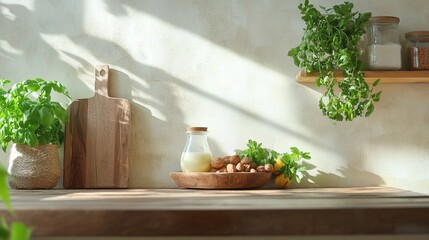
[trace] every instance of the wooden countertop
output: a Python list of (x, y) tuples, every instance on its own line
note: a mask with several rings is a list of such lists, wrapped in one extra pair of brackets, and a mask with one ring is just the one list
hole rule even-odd
[[(367, 187), (365, 188), (334, 188), (275, 190), (202, 190), (164, 189), (96, 190), (11, 190), (12, 201), (17, 218), (34, 228), (34, 236), (227, 236), (263, 235), (267, 236), (290, 235), (331, 235), (364, 234), (429, 234), (429, 196), (393, 188), (379, 187)], [(0, 216), (8, 215), (3, 206), (0, 210)]]

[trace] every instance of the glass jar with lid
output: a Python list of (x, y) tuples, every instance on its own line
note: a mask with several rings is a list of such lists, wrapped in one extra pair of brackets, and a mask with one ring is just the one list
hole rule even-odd
[(399, 39), (399, 32), (398, 27), (400, 19), (398, 17), (388, 16), (376, 16), (370, 18), (367, 29), (368, 37), (368, 43), (366, 51), (368, 62), (368, 68), (371, 70), (398, 70), (402, 68), (401, 55), (401, 47)]
[(409, 32), (404, 35), (407, 41), (406, 45), (408, 54), (408, 58), (409, 66), (411, 70), (429, 70), (429, 31), (415, 31), (413, 32)]
[(186, 132), (187, 136), (187, 141), (183, 152), (181, 158), (181, 168), (183, 172), (209, 172), (211, 169), (211, 165), (212, 155), (209, 146), (207, 137), (208, 133), (207, 131), (208, 127), (188, 127)]

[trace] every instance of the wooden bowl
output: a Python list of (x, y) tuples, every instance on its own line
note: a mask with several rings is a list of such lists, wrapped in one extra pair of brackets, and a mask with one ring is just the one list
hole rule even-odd
[(271, 173), (261, 172), (250, 173), (250, 172), (223, 173), (207, 172), (191, 172), (187, 173), (181, 172), (171, 172), (170, 176), (177, 186), (181, 188), (206, 189), (252, 189), (259, 188), (263, 186), (269, 181), (271, 177)]

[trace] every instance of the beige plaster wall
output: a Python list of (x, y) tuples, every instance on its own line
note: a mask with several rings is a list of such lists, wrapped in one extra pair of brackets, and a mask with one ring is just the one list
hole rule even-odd
[[(387, 185), (429, 193), (429, 84), (378, 85), (383, 92), (382, 99), (371, 118), (335, 123), (322, 116), (318, 108), (318, 100), (321, 94), (314, 86), (295, 83), (295, 76), (298, 70), (287, 55), (287, 51), (299, 43), (303, 26), (297, 8), (299, 0), (219, 0), (215, 1), (175, 0), (116, 1), (112, 0), (73, 1), (23, 0), (0, 0), (0, 77), (19, 81), (34, 77), (60, 81), (66, 85), (75, 99), (92, 97), (94, 81), (94, 65), (104, 63), (111, 65), (111, 95), (129, 99), (132, 103), (132, 118), (131, 187), (138, 188), (174, 187), (167, 173), (180, 170), (179, 159), (186, 140), (185, 126), (198, 125), (209, 126), (210, 146), (214, 155), (231, 154), (235, 148), (244, 148), (249, 138), (262, 142), (265, 146), (281, 151), (293, 146), (311, 152), (313, 169), (310, 178), (301, 185), (314, 187), (335, 186), (362, 186)], [(352, 0), (358, 11), (372, 11), (374, 15), (393, 15), (401, 18), (401, 33), (412, 30), (429, 30), (429, 14), (426, 1), (384, 0)], [(313, 1), (317, 5), (335, 4), (343, 1)], [(6, 164), (6, 154), (1, 154), (2, 162)]]

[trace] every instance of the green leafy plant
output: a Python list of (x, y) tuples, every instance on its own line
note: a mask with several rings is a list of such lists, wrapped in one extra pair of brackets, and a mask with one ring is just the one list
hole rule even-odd
[[(304, 159), (308, 160), (311, 159), (309, 152), (301, 152), (298, 148), (294, 147), (290, 147), (291, 153), (281, 153), (262, 147), (262, 143), (259, 143), (253, 140), (248, 140), (247, 149), (241, 151), (237, 151), (237, 154), (241, 157), (239, 158), (247, 157), (253, 162), (255, 162), (258, 166), (261, 165), (270, 164), (274, 166), (274, 169), (277, 173), (282, 174), (289, 179), (293, 179), (299, 183), (303, 177), (303, 173), (306, 171), (306, 167), (302, 164)], [(279, 161), (283, 164), (278, 163)]]
[[(21, 222), (17, 221), (13, 221), (9, 226), (4, 218), (1, 218), (0, 223), (0, 240), (26, 240), (30, 239), (31, 233), (31, 229)], [(14, 216), (14, 213), (11, 204), (10, 200), (8, 187), (7, 182), (7, 173), (3, 166), (0, 163), (0, 199), (6, 207), (11, 215)]]
[[(331, 119), (339, 121), (346, 120), (350, 121), (359, 116), (365, 115), (367, 118), (374, 110), (374, 103), (380, 100), (381, 91), (374, 93), (373, 89), (379, 82), (379, 80), (375, 81), (371, 87), (364, 81), (363, 65), (359, 58), (360, 53), (358, 44), (365, 31), (366, 24), (372, 13), (366, 13), (352, 12), (353, 4), (349, 2), (328, 8), (321, 6), (321, 12), (317, 9), (307, 0), (303, 3), (299, 4), (298, 8), (306, 25), (301, 43), (296, 47), (287, 52), (289, 56), (293, 57), (295, 65), (305, 69), (307, 73), (317, 71), (319, 75), (316, 80), (317, 87), (324, 86), (326, 89), (319, 102), (319, 106), (323, 114), (327, 116)], [(342, 71), (344, 80), (340, 81), (335, 77), (334, 72), (337, 68)], [(341, 93), (337, 94), (334, 89), (337, 85)]]
[(3, 151), (6, 151), (9, 142), (20, 144), (24, 144), (32, 146), (48, 144), (61, 144), (64, 139), (64, 125), (68, 118), (67, 110), (59, 103), (51, 100), (51, 94), (53, 91), (63, 95), (70, 99), (69, 94), (65, 86), (56, 81), (46, 81), (39, 78), (22, 81), (15, 84), (9, 88), (5, 87), (11, 83), (11, 80), (0, 79), (0, 140)]
[(311, 159), (309, 152), (303, 152), (299, 150), (299, 149), (295, 147), (290, 147), (291, 153), (284, 153), (279, 156), (276, 160), (276, 165), (277, 165), (275, 169), (278, 173), (283, 174), (285, 178), (292, 179), (299, 183), (304, 176), (304, 174), (307, 170), (303, 162), (304, 159), (307, 160)]

